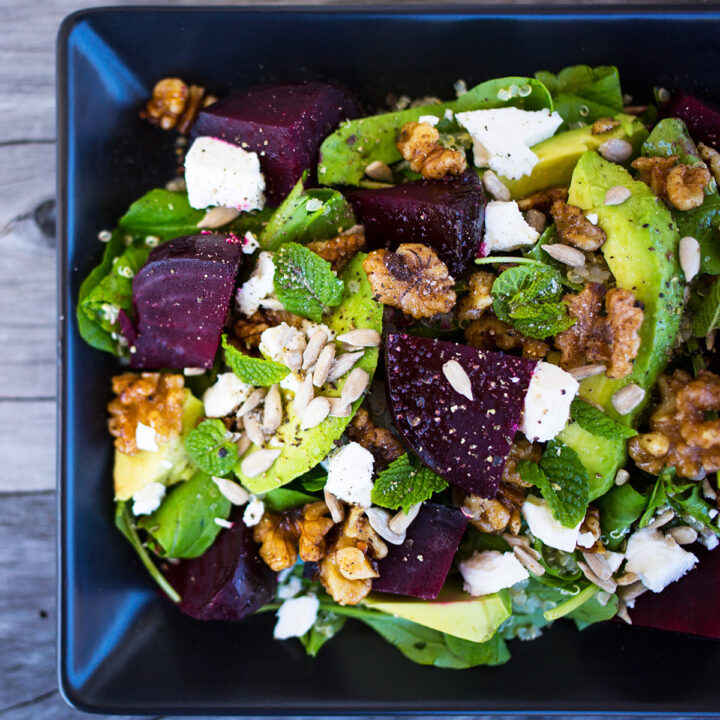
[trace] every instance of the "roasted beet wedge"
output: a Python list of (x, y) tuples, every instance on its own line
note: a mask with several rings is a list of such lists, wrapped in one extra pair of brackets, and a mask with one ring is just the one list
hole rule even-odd
[[(390, 334), (386, 341), (386, 366), (388, 399), (396, 427), (406, 442), (426, 465), (449, 482), (473, 494), (489, 497), (495, 496), (509, 451), (523, 412), (525, 399), (535, 362), (501, 353), (479, 350), (463, 345), (403, 334)], [(442, 368), (451, 360), (457, 361), (470, 380), (473, 401), (456, 391)], [(452, 367), (446, 369), (452, 378)]]
[(213, 545), (200, 557), (170, 566), (166, 573), (168, 580), (181, 596), (178, 606), (181, 611), (199, 620), (238, 620), (252, 613), (273, 599), (277, 583), (276, 574), (259, 558), (251, 530), (242, 522), (243, 508), (236, 508), (231, 518), (234, 523), (233, 527), (222, 531)]
[(151, 252), (147, 262), (136, 275), (133, 281), (133, 302), (136, 313), (134, 335), (125, 317), (120, 324), (131, 347), (130, 363), (132, 368), (160, 368), (211, 367), (217, 347), (242, 257), (241, 244), (224, 235), (208, 233), (178, 238), (164, 243)]
[(395, 248), (402, 243), (420, 243), (433, 247), (454, 277), (459, 276), (476, 255), (480, 247), (486, 201), (478, 175), (474, 172), (467, 172), (460, 176), (436, 180), (421, 180), (386, 189), (353, 191), (347, 194), (359, 220), (364, 224), (368, 246), (372, 248), (384, 247)]
[(338, 84), (308, 82), (297, 84), (282, 84), (257, 86), (231, 95), (213, 104), (201, 111), (193, 127), (193, 136), (212, 136), (237, 144), (247, 150), (258, 153), (262, 171), (265, 176), (268, 196), (277, 204), (288, 194), (306, 169), (314, 172), (321, 143), (337, 126), (341, 121), (359, 116), (362, 110), (360, 103), (347, 89)]
[(373, 581), (373, 590), (414, 597), (427, 600), (436, 598), (442, 588), (467, 524), (467, 519), (460, 510), (441, 505), (425, 502), (407, 532), (403, 545), (388, 545), (388, 555), (379, 562), (378, 571), (381, 576)]
[(691, 136), (696, 142), (702, 142), (712, 146), (716, 149), (720, 149), (720, 108), (683, 92), (678, 92), (673, 96), (668, 104), (662, 109), (662, 114), (667, 117), (677, 117), (684, 121), (687, 126)]

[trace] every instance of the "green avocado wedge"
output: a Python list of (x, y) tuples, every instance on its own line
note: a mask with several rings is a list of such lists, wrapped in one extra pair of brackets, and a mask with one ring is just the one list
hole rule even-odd
[[(316, 427), (304, 430), (300, 428), (301, 420), (294, 412), (291, 401), (293, 394), (287, 390), (282, 390), (286, 418), (277, 431), (275, 438), (282, 452), (269, 470), (258, 476), (251, 478), (241, 472), (241, 458), (235, 468), (235, 473), (242, 484), (253, 493), (264, 493), (286, 484), (318, 464), (327, 454), (344, 431), (352, 416), (362, 402), (362, 397), (354, 403), (350, 417), (328, 417)], [(382, 332), (382, 306), (372, 299), (372, 290), (362, 266), (366, 254), (358, 253), (340, 275), (345, 287), (342, 301), (329, 316), (323, 317), (322, 321), (337, 335), (356, 328), (367, 328)], [(355, 366), (366, 370), (372, 378), (378, 360), (379, 348), (367, 348)], [(340, 396), (345, 377), (336, 383), (324, 385), (315, 395), (329, 397)], [(245, 455), (260, 449), (254, 444)]]
[(587, 151), (596, 150), (605, 142), (612, 139), (620, 139), (629, 141), (633, 147), (634, 156), (638, 155), (643, 141), (647, 136), (647, 131), (642, 123), (633, 116), (618, 113), (613, 119), (620, 121), (620, 125), (608, 132), (600, 134), (593, 134), (591, 125), (561, 132), (548, 139), (532, 147), (532, 151), (537, 155), (539, 160), (530, 174), (515, 180), (500, 178), (510, 191), (513, 199), (517, 199), (547, 188), (561, 186), (569, 186), (574, 169), (581, 155)]
[[(644, 306), (644, 319), (640, 330), (641, 344), (631, 375), (621, 379), (610, 379), (602, 375), (583, 380), (580, 386), (580, 396), (603, 409), (610, 417), (626, 425), (633, 425), (650, 398), (649, 391), (666, 365), (679, 328), (683, 304), (683, 281), (677, 257), (679, 233), (669, 211), (644, 183), (633, 180), (625, 169), (604, 159), (595, 152), (586, 152), (579, 160), (570, 185), (569, 202), (598, 215), (598, 225), (608, 234), (602, 252), (619, 288), (630, 289)], [(572, 424), (557, 437), (577, 452), (586, 468), (591, 472), (591, 499), (603, 494), (611, 486), (617, 471), (624, 463), (626, 441), (597, 437)], [(614, 392), (630, 383), (635, 383), (648, 392), (644, 401), (629, 413), (621, 416), (613, 408), (611, 400)], [(620, 205), (604, 205), (606, 192), (614, 186), (622, 186), (631, 190), (631, 196)]]

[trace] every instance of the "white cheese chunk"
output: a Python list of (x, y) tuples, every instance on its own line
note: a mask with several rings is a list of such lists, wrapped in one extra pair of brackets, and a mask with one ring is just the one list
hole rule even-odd
[(249, 231), (244, 234), (242, 245), (242, 252), (245, 254), (251, 254), (256, 251), (259, 247), (259, 243), (256, 236), (251, 232)]
[(206, 417), (219, 418), (229, 415), (245, 401), (254, 388), (250, 385), (242, 382), (233, 372), (219, 374), (215, 383), (205, 391), (202, 397)]
[(502, 552), (491, 550), (482, 552), (474, 551), (472, 556), (459, 563), (459, 569), (464, 581), (464, 590), (474, 596), (486, 595), (497, 592), (502, 589), (511, 587), (517, 583), (529, 578), (529, 573), (512, 552)]
[(276, 615), (278, 619), (274, 631), (274, 638), (279, 640), (302, 636), (311, 629), (317, 618), (319, 607), (319, 601), (314, 595), (286, 599), (279, 609)]
[(284, 322), (279, 325), (265, 330), (261, 335), (261, 339), (259, 347), (260, 352), (268, 358), (291, 367), (296, 364), (299, 368), (298, 358), (300, 362), (307, 343), (303, 332), (302, 332)]
[(300, 578), (295, 575), (290, 575), (285, 581), (278, 584), (277, 597), (283, 600), (289, 599), (297, 595), (302, 588), (302, 582)]
[(248, 280), (239, 288), (236, 298), (236, 306), (239, 311), (248, 316), (252, 315), (259, 309), (261, 300), (265, 299), (274, 292), (274, 265), (271, 252), (261, 252), (258, 256), (256, 266)]
[(467, 129), (473, 141), (474, 162), (477, 167), (489, 167), (497, 173), (509, 179), (518, 179), (525, 175), (530, 175), (539, 158), (531, 151), (530, 147), (552, 136), (563, 121), (559, 114), (548, 110), (528, 111), (508, 107), (502, 108), (456, 113), (455, 117), (460, 124)]
[(534, 244), (539, 239), (539, 233), (527, 223), (515, 201), (506, 202), (493, 200), (487, 204), (485, 214), (485, 231), (483, 240), (486, 254), (490, 254), (494, 252), (503, 252)]
[(328, 340), (335, 340), (335, 333), (326, 325), (322, 323), (315, 323), (307, 319), (303, 319), (302, 322), (301, 328), (308, 340), (310, 339), (316, 330), (320, 329), (324, 330), (328, 337)]
[(570, 412), (570, 406), (579, 389), (579, 383), (568, 373), (559, 367), (550, 363), (540, 362), (535, 367), (525, 398), (523, 419), (520, 429), (529, 441), (546, 442), (554, 438), (566, 426)]
[(629, 537), (625, 555), (627, 559), (626, 570), (637, 574), (644, 586), (656, 593), (661, 591), (670, 584), (679, 579), (695, 566), (698, 561), (696, 556), (680, 547), (671, 535), (664, 535), (656, 529), (648, 528), (642, 528)]
[(418, 118), (417, 123), (425, 123), (430, 125), (434, 127), (434, 126), (438, 124), (439, 120), (438, 116), (430, 115), (423, 115)]
[(157, 435), (153, 427), (137, 422), (135, 437), (137, 449), (150, 452), (157, 452), (159, 448), (157, 441)]
[(567, 552), (574, 552), (576, 545), (582, 520), (573, 528), (566, 527), (556, 520), (549, 505), (545, 500), (529, 494), (521, 510), (532, 535), (551, 547)]
[(364, 507), (370, 507), (371, 503), (372, 477), (374, 461), (373, 454), (356, 442), (351, 442), (329, 458), (328, 467), (328, 478), (325, 488), (339, 499), (349, 503), (355, 503)]
[(243, 514), (243, 523), (248, 527), (253, 527), (259, 523), (265, 511), (265, 505), (260, 499), (255, 496), (251, 496), (250, 500), (247, 505)]
[(289, 372), (279, 383), (281, 389), (290, 391), (294, 394), (296, 394), (303, 381), (303, 377), (293, 372)]
[(238, 146), (213, 137), (198, 137), (187, 152), (185, 159), (185, 177), (189, 203), (193, 208), (202, 209), (212, 206), (236, 208), (242, 212), (257, 209), (262, 209), (265, 203), (265, 180), (261, 172), (258, 154), (249, 152)]
[(152, 482), (142, 488), (132, 496), (133, 504), (132, 511), (135, 516), (151, 514), (159, 507), (166, 492), (166, 487), (162, 483), (156, 482)]

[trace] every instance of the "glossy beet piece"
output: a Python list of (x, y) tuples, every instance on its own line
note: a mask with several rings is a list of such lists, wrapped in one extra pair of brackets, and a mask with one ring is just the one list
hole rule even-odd
[(215, 103), (201, 111), (193, 127), (193, 136), (212, 136), (237, 144), (247, 150), (258, 153), (262, 171), (266, 180), (268, 196), (277, 203), (287, 196), (306, 169), (314, 173), (321, 143), (343, 120), (358, 117), (362, 111), (359, 101), (342, 85), (308, 81), (307, 83), (266, 85), (251, 88), (231, 95)]
[(171, 565), (166, 572), (168, 580), (181, 596), (178, 606), (181, 611), (199, 620), (238, 620), (251, 614), (272, 600), (275, 594), (277, 582), (276, 574), (259, 558), (251, 530), (242, 522), (243, 508), (236, 508), (230, 519), (235, 523), (231, 529), (222, 530), (214, 544), (200, 557), (181, 561), (176, 565)]
[(388, 247), (394, 249), (402, 243), (421, 243), (433, 247), (454, 277), (458, 277), (468, 266), (478, 252), (481, 241), (486, 201), (478, 175), (474, 172), (467, 172), (460, 176), (437, 180), (422, 180), (384, 189), (352, 191), (347, 195), (360, 222), (364, 224), (369, 248)]
[(683, 92), (677, 92), (663, 109), (662, 114), (667, 117), (674, 117), (679, 118), (685, 122), (692, 138), (697, 142), (702, 142), (712, 146), (720, 151), (720, 108)]
[(407, 531), (405, 542), (401, 545), (388, 545), (388, 555), (378, 563), (379, 578), (373, 579), (373, 590), (430, 600), (437, 597), (444, 583), (467, 524), (467, 519), (459, 509), (426, 502)]
[[(449, 482), (473, 494), (491, 498), (495, 495), (511, 445), (522, 416), (525, 397), (536, 362), (496, 352), (478, 350), (464, 345), (402, 334), (390, 334), (386, 341), (386, 367), (388, 400), (396, 427), (405, 441), (425, 464)], [(457, 360), (471, 380), (473, 400), (469, 400), (454, 390), (443, 373), (443, 365), (450, 360)]]
[(179, 238), (163, 243), (151, 252), (147, 262), (136, 275), (133, 282), (133, 302), (136, 314), (134, 332), (129, 328), (127, 317), (122, 318), (121, 327), (132, 348), (130, 363), (132, 368), (160, 368), (211, 367), (217, 348), (242, 256), (241, 244), (224, 235), (207, 233)]
[(635, 608), (629, 611), (633, 624), (648, 627), (713, 638), (720, 639), (720, 608), (716, 599), (720, 596), (720, 549), (708, 552), (693, 546), (690, 550), (699, 557), (699, 564), (685, 576), (659, 593), (647, 592), (637, 599)]

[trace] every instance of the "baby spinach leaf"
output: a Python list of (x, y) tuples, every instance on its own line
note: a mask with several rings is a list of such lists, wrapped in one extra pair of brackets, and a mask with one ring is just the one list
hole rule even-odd
[(238, 459), (238, 453), (236, 444), (230, 440), (228, 431), (220, 419), (206, 419), (189, 433), (185, 441), (185, 447), (191, 459), (200, 469), (213, 476), (221, 476), (228, 475), (232, 470)]
[(619, 604), (619, 599), (617, 595), (608, 593), (602, 590), (595, 593), (578, 607), (567, 614), (565, 617), (574, 621), (578, 630), (582, 630), (591, 625), (611, 619), (616, 615)]
[(604, 413), (577, 396), (571, 404), (571, 417), (581, 428), (594, 435), (610, 439), (628, 439), (637, 435), (637, 431), (632, 428), (616, 422)]
[(339, 615), (328, 610), (320, 610), (316, 620), (312, 627), (306, 634), (299, 638), (307, 653), (310, 657), (315, 657), (321, 648), (326, 642), (334, 637), (343, 627), (346, 621), (346, 617)]
[(270, 386), (279, 382), (291, 372), (286, 366), (274, 361), (249, 356), (244, 354), (228, 342), (227, 335), (223, 334), (221, 341), (226, 363), (240, 380), (255, 387)]
[(300, 485), (306, 492), (316, 492), (323, 489), (327, 482), (327, 472), (319, 465), (317, 466), (295, 480), (294, 482)]
[(532, 575), (527, 582), (517, 584), (509, 589), (512, 606), (512, 613), (499, 629), (498, 633), (506, 640), (519, 639), (524, 641), (535, 639), (541, 635), (543, 629), (550, 623), (545, 618), (544, 613), (567, 599), (568, 595), (564, 594), (561, 588), (541, 583)]
[(412, 458), (406, 453), (394, 461), (384, 470), (379, 473), (371, 492), (371, 498), (373, 503), (382, 507), (406, 511), (414, 504), (430, 499), (434, 493), (442, 491), (448, 486), (447, 482)]
[(630, 484), (615, 486), (607, 493), (595, 501), (600, 513), (600, 520), (605, 546), (611, 550), (617, 549), (635, 521), (642, 515), (648, 502), (648, 498), (635, 490)]
[(704, 337), (713, 330), (720, 327), (720, 278), (716, 278), (713, 282), (709, 290), (700, 303), (697, 311), (692, 321), (692, 331), (694, 336), (699, 337)]
[(155, 552), (162, 557), (179, 558), (193, 558), (202, 555), (214, 541), (221, 529), (215, 522), (215, 518), (228, 519), (231, 509), (231, 503), (220, 492), (216, 485), (206, 473), (198, 472), (190, 479), (173, 487), (158, 509), (150, 515), (143, 516), (137, 524), (148, 532)]
[(639, 527), (646, 527), (655, 515), (658, 510), (668, 504), (668, 499), (665, 487), (666, 478), (674, 476), (674, 468), (665, 469), (659, 476), (650, 493), (646, 509), (639, 521)]
[(158, 188), (150, 191), (134, 202), (120, 220), (118, 226), (122, 232), (135, 236), (158, 236), (162, 241), (199, 232), (198, 224), (205, 215), (205, 211), (192, 208), (189, 204), (187, 194), (183, 192), (174, 192)]
[(286, 310), (319, 323), (326, 306), (337, 306), (343, 299), (344, 283), (333, 272), (329, 263), (307, 248), (297, 243), (285, 243), (276, 252), (273, 259), (275, 264), (274, 287), (278, 298)]
[(280, 512), (302, 506), (309, 503), (318, 502), (318, 497), (294, 490), (285, 488), (277, 488), (263, 495), (262, 499), (267, 509), (273, 512)]

